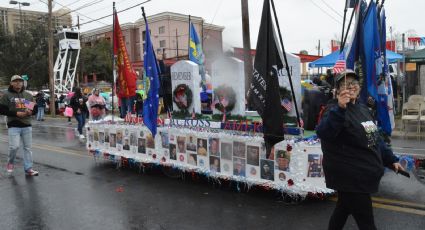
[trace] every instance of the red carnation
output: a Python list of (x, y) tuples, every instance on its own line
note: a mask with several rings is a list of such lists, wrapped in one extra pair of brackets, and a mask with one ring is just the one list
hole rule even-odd
[(293, 186), (294, 184), (293, 180), (291, 179), (290, 179), (287, 181), (288, 185), (289, 186)]
[(288, 152), (292, 151), (293, 147), (289, 144), (288, 143), (286, 149)]

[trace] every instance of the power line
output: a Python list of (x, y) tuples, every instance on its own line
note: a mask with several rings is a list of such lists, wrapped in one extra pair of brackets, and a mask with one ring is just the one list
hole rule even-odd
[(340, 21), (331, 15), (318, 5), (312, 0), (309, 1), (312, 3), (323, 12), (330, 17), (335, 21), (340, 24), (342, 24)]
[(343, 17), (340, 13), (327, 3), (323, 0), (321, 0), (325, 5), (339, 16), (342, 18)]
[[(95, 19), (92, 20), (92, 21), (81, 23), (80, 26), (85, 24), (89, 24), (90, 23), (95, 22), (108, 17), (113, 16), (113, 14), (109, 14), (107, 15), (106, 15), (102, 17)], [(143, 2), (127, 8), (123, 10), (119, 11), (116, 12), (119, 13), (120, 13), (128, 10), (141, 5), (151, 1), (152, 0), (147, 0)]]

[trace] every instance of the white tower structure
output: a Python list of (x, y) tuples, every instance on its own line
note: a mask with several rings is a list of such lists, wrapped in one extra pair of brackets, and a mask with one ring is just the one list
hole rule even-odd
[(54, 88), (55, 94), (67, 92), (71, 91), (74, 85), (74, 81), (80, 52), (81, 49), (79, 37), (79, 32), (72, 29), (61, 29), (57, 34), (59, 41), (59, 50), (57, 58), (55, 62), (54, 69)]

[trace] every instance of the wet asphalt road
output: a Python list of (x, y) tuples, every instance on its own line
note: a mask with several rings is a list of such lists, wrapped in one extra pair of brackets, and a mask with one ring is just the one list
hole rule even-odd
[[(327, 222), (335, 204), (332, 199), (323, 201), (307, 201), (296, 204), (288, 204), (277, 198), (277, 194), (270, 192), (261, 192), (255, 191), (240, 193), (228, 185), (219, 185), (195, 179), (174, 179), (164, 176), (158, 169), (142, 174), (134, 169), (118, 169), (110, 163), (104, 162), (95, 163), (92, 157), (88, 156), (85, 150), (85, 145), (74, 138), (74, 127), (68, 126), (63, 120), (34, 124), (33, 139), (33, 151), (36, 169), (40, 170), (40, 176), (33, 178), (26, 178), (23, 173), (21, 159), (12, 175), (6, 174), (4, 168), (7, 157), (7, 131), (2, 123), (0, 129), (0, 225), (0, 229), (326, 229)], [(407, 180), (388, 171), (382, 180), (380, 192), (375, 194), (374, 211), (378, 229), (425, 229), (425, 185), (417, 181), (415, 177)], [(345, 229), (357, 229), (351, 216)], [(403, 141), (403, 145), (414, 145)]]

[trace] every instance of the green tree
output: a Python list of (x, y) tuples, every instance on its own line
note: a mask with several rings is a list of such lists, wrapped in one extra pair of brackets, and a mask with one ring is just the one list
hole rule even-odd
[(98, 75), (103, 75), (107, 79), (112, 82), (112, 66), (111, 47), (111, 43), (106, 40), (102, 40), (98, 42), (98, 43), (91, 47), (82, 48), (80, 57), (81, 65), (79, 65), (80, 72), (84, 74), (90, 74), (95, 73)]
[(34, 23), (32, 26), (23, 30), (19, 30), (14, 34), (5, 34), (4, 30), (0, 30), (0, 77), (2, 81), (8, 83), (11, 76), (15, 74), (21, 75), (26, 74), (31, 78), (28, 83), (30, 87), (38, 89), (48, 84), (47, 44), (46, 29), (44, 25), (40, 23)]

